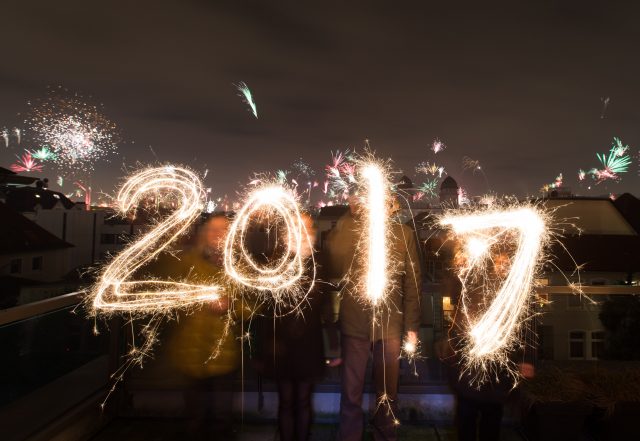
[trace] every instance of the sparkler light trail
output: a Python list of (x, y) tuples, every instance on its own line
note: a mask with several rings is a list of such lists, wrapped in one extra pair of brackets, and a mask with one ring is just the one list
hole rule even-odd
[[(315, 276), (315, 264), (313, 264), (313, 274), (308, 290), (303, 292), (300, 287), (305, 275), (306, 257), (310, 255), (313, 246), (299, 208), (298, 202), (293, 192), (279, 185), (267, 184), (250, 191), (243, 205), (237, 213), (226, 238), (224, 248), (224, 266), (227, 276), (239, 284), (264, 294), (269, 293), (277, 304), (297, 305), (303, 300), (313, 287)], [(277, 239), (281, 239), (282, 255), (273, 265), (265, 265), (256, 261), (246, 243), (246, 237), (250, 227), (252, 218), (260, 217), (270, 223), (279, 218), (283, 223), (284, 233), (277, 233)]]
[(243, 82), (238, 82), (240, 83), (234, 85), (240, 93), (240, 95), (244, 100), (246, 104), (250, 107), (252, 112), (256, 119), (258, 118), (257, 108), (255, 103), (251, 92), (247, 85)]
[(501, 210), (490, 209), (476, 213), (460, 215), (444, 215), (440, 221), (441, 225), (450, 227), (460, 246), (456, 257), (458, 277), (462, 283), (461, 308), (466, 331), (462, 358), (464, 368), (473, 374), (479, 384), (486, 380), (493, 367), (506, 369), (513, 375), (508, 355), (518, 344), (518, 335), (524, 322), (528, 317), (529, 297), (533, 287), (535, 274), (539, 266), (543, 250), (549, 239), (546, 216), (542, 211), (530, 206)]
[(219, 299), (221, 288), (215, 283), (205, 285), (159, 280), (131, 280), (133, 274), (148, 262), (156, 257), (172, 242), (183, 235), (200, 214), (204, 198), (203, 186), (196, 174), (184, 168), (169, 166), (145, 169), (128, 179), (117, 194), (116, 204), (123, 215), (136, 209), (140, 203), (146, 196), (169, 192), (178, 198), (176, 211), (169, 216), (115, 257), (101, 274), (98, 281), (91, 294), (94, 311), (112, 312), (119, 311), (154, 314), (172, 309)]
[(368, 298), (375, 307), (383, 300), (387, 287), (388, 258), (387, 254), (388, 234), (389, 229), (387, 224), (389, 197), (389, 183), (382, 166), (374, 162), (364, 163), (360, 173), (366, 182), (365, 211), (365, 224), (367, 228), (365, 236), (365, 253), (367, 257), (366, 284), (366, 293)]
[(18, 161), (10, 166), (11, 170), (17, 173), (24, 172), (42, 172), (43, 166), (37, 163), (33, 158), (30, 152), (26, 151), (21, 157), (18, 157)]
[(119, 135), (114, 123), (104, 116), (99, 107), (85, 102), (79, 94), (72, 95), (60, 87), (57, 91), (51, 91), (45, 99), (30, 103), (31, 108), (25, 121), (37, 142), (48, 147), (57, 156), (53, 159), (58, 167), (67, 169), (71, 174), (80, 171), (91, 171), (96, 161), (116, 151), (119, 140)]

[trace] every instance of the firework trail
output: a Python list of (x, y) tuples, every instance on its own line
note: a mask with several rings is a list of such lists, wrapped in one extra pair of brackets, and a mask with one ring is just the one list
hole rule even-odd
[(56, 181), (58, 186), (62, 187), (64, 183), (64, 179), (63, 176), (58, 176)]
[(18, 161), (10, 166), (11, 170), (17, 173), (24, 172), (42, 172), (43, 166), (37, 163), (33, 158), (30, 152), (26, 151), (21, 157), (18, 157)]
[(81, 190), (79, 197), (80, 196), (84, 195), (84, 199), (85, 207), (86, 210), (89, 210), (91, 206), (91, 187), (82, 183), (82, 182), (77, 181), (73, 183)]
[(578, 173), (578, 179), (579, 181), (583, 181), (586, 177), (586, 173), (587, 174), (584, 170), (580, 169)]
[(9, 146), (9, 134), (6, 128), (5, 127), (2, 131), (1, 135), (5, 143), (5, 147), (8, 148)]
[(601, 97), (601, 100), (603, 104), (603, 106), (601, 114), (601, 119), (604, 119), (605, 117), (605, 113), (607, 109), (610, 99), (609, 97)]
[(243, 82), (238, 82), (240, 83), (234, 85), (240, 93), (239, 95), (243, 98), (245, 102), (250, 108), (252, 112), (256, 119), (258, 118), (257, 108), (255, 103), (251, 92), (247, 85)]
[(475, 160), (467, 156), (463, 156), (462, 163), (463, 170), (471, 170), (474, 175), (476, 171), (481, 171), (482, 169), (481, 164), (480, 166), (480, 161), (476, 160)]
[(34, 140), (42, 145), (46, 145), (55, 155), (53, 162), (61, 169), (67, 170), (71, 174), (92, 171), (96, 161), (105, 158), (116, 151), (119, 140), (119, 134), (114, 123), (104, 116), (99, 107), (89, 104), (78, 94), (72, 95), (65, 89), (60, 88), (55, 91), (50, 91), (44, 99), (31, 103), (25, 122), (33, 134)]
[(17, 142), (17, 144), (21, 144), (21, 130), (18, 128), (13, 128), (13, 132), (16, 138)]

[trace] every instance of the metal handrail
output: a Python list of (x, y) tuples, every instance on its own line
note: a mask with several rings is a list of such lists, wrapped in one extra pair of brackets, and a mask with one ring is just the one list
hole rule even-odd
[(86, 295), (86, 291), (78, 291), (66, 294), (9, 308), (0, 311), (0, 326), (20, 321), (68, 307), (79, 304)]

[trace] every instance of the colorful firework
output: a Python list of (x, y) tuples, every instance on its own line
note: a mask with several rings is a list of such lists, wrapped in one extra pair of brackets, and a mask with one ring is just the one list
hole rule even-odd
[(73, 173), (80, 171), (91, 171), (96, 161), (105, 158), (110, 154), (116, 151), (119, 140), (119, 135), (114, 123), (104, 116), (99, 107), (88, 103), (78, 94), (72, 95), (65, 89), (60, 88), (49, 93), (46, 98), (33, 103), (25, 121), (33, 134), (35, 141), (47, 146), (55, 155), (54, 161), (59, 168), (64, 168)]
[(596, 153), (597, 157), (603, 167), (600, 169), (593, 168), (589, 172), (598, 183), (608, 180), (618, 181), (622, 178), (618, 174), (627, 172), (632, 161), (630, 157), (626, 154), (619, 156), (616, 153), (617, 146), (615, 144), (611, 149), (608, 155), (604, 153)]
[(432, 143), (430, 149), (436, 154), (442, 151), (446, 148), (446, 145), (440, 140), (436, 138)]
[(615, 137), (613, 139), (612, 147), (610, 152), (616, 156), (621, 157), (625, 155), (628, 151), (629, 150), (629, 146), (622, 143), (622, 142), (619, 138)]
[(586, 177), (586, 173), (587, 174), (584, 170), (580, 169), (578, 173), (578, 179), (579, 181), (583, 181)]
[(10, 166), (11, 170), (17, 173), (24, 172), (42, 172), (43, 166), (37, 163), (32, 156), (30, 152), (26, 151), (21, 157), (18, 157), (18, 161)]
[(41, 161), (46, 161), (55, 160), (56, 156), (54, 152), (49, 149), (49, 148), (45, 146), (41, 148), (32, 152), (31, 153), (33, 158), (37, 159)]
[(444, 166), (439, 166), (434, 163), (422, 162), (416, 168), (416, 173), (422, 173), (428, 175), (434, 176), (438, 175), (439, 178), (441, 178), (445, 171)]
[(426, 195), (430, 198), (437, 196), (438, 180), (437, 179), (433, 179), (424, 182), (419, 185), (417, 189), (421, 194)]
[(241, 96), (245, 102), (250, 108), (252, 112), (256, 119), (258, 118), (257, 108), (252, 95), (251, 91), (245, 83), (241, 81), (237, 84), (234, 85), (240, 93), (239, 96)]

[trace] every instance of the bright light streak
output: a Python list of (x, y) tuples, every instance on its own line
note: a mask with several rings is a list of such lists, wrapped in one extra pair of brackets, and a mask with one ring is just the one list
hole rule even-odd
[[(313, 244), (301, 215), (299, 205), (294, 193), (278, 185), (271, 184), (259, 187), (250, 192), (244, 204), (237, 213), (225, 241), (224, 252), (224, 265), (227, 275), (239, 284), (259, 292), (271, 294), (276, 302), (294, 303), (292, 301), (303, 299), (313, 287), (315, 276), (315, 263), (313, 267), (313, 273), (309, 289), (304, 294), (300, 288), (300, 284), (304, 280), (307, 257), (312, 257)], [(251, 225), (251, 219), (258, 216), (269, 222), (274, 220), (274, 215), (284, 222), (284, 233), (278, 232), (278, 239), (283, 238), (283, 247), (282, 256), (272, 265), (264, 265), (256, 261), (246, 243), (246, 237)]]
[(365, 254), (367, 259), (366, 288), (367, 297), (374, 305), (378, 305), (384, 298), (388, 282), (387, 277), (388, 266), (387, 245), (387, 233), (388, 229), (387, 222), (388, 213), (387, 207), (389, 200), (388, 190), (389, 186), (383, 168), (375, 163), (366, 163), (362, 168), (361, 173), (366, 182), (365, 210), (366, 214), (366, 250)]
[(247, 85), (243, 82), (238, 82), (240, 83), (234, 85), (240, 93), (243, 98), (245, 102), (251, 109), (253, 115), (258, 118), (257, 108), (255, 103), (251, 92)]
[[(463, 262), (458, 268), (458, 276), (462, 283), (461, 302), (466, 331), (466, 344), (463, 355), (463, 361), (466, 368), (475, 372), (479, 381), (483, 381), (492, 365), (498, 365), (509, 370), (508, 354), (517, 344), (517, 335), (523, 321), (527, 318), (528, 302), (543, 249), (549, 235), (544, 214), (531, 206), (504, 210), (495, 210), (463, 215), (447, 215), (440, 220), (441, 225), (450, 227), (461, 244), (458, 262)], [(498, 263), (499, 258), (505, 257), (492, 252), (492, 245), (504, 245), (512, 241), (516, 250), (509, 259), (511, 265), (506, 275), (502, 277), (503, 269)], [(476, 292), (481, 289), (483, 310), (478, 311), (478, 303), (469, 299), (469, 290)], [(491, 273), (491, 267), (497, 275)]]
[(202, 285), (180, 282), (153, 280), (131, 280), (133, 274), (148, 262), (156, 257), (172, 242), (185, 233), (201, 212), (204, 191), (198, 176), (184, 168), (166, 166), (144, 170), (129, 178), (121, 188), (116, 199), (117, 206), (123, 214), (134, 211), (143, 200), (150, 195), (169, 194), (177, 196), (176, 210), (142, 237), (129, 245), (109, 263), (101, 275), (92, 293), (93, 309), (107, 312), (124, 311), (143, 313), (155, 313), (185, 306), (219, 299), (221, 288), (215, 284)]

